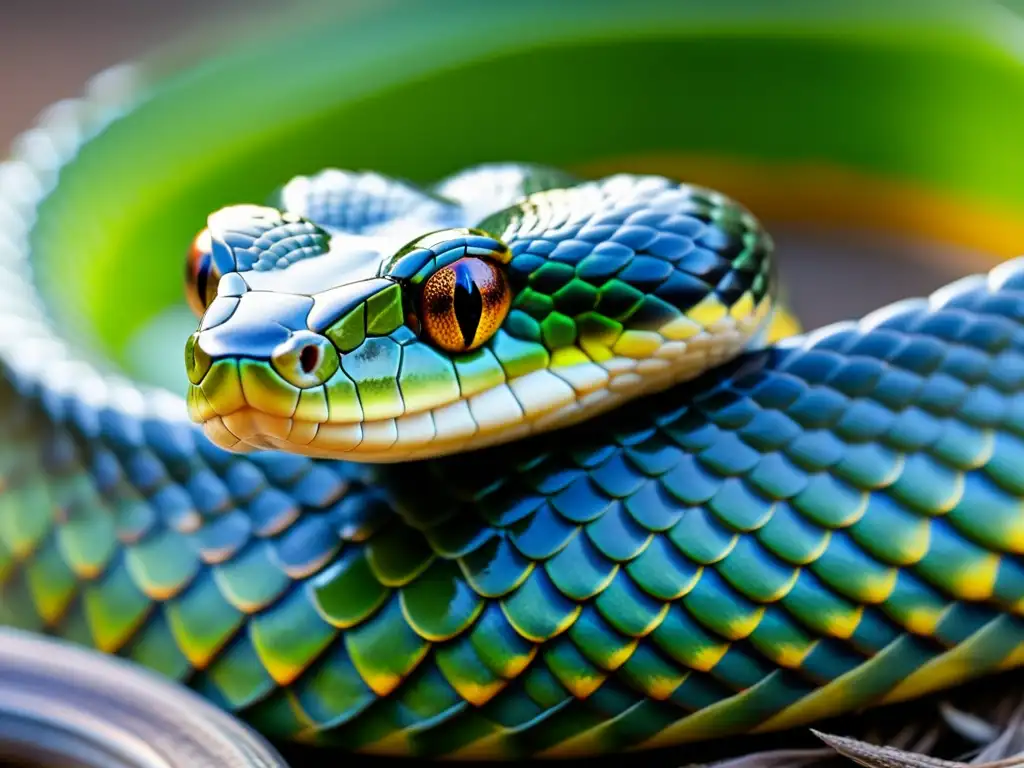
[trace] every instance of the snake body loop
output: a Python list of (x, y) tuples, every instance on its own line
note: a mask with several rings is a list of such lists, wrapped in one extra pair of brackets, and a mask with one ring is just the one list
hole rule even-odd
[[(8, 222), (1, 263), (0, 379), (0, 622), (117, 654), (183, 683), (270, 737), (380, 754), (502, 758), (596, 754), (779, 729), (935, 690), (1019, 665), (1024, 657), (1024, 480), (1024, 261), (1017, 260), (865, 317), (764, 346), (773, 299), (770, 240), (750, 214), (724, 196), (649, 174), (585, 180), (538, 166), (478, 166), (423, 189), (388, 176), (331, 170), (293, 180), (268, 204), (227, 208), (209, 217), (209, 265), (219, 279), (184, 355), (189, 397), (137, 383), (93, 361), (49, 322), (34, 289), (27, 255), (41, 243), (34, 221), (76, 154), (145, 101), (120, 102), (109, 78), (86, 99), (53, 112), (0, 175), (0, 221)], [(452, 352), (422, 323), (422, 285), (470, 257), (499, 270), (511, 290), (507, 312), (458, 320), (448, 347), (487, 337), (472, 350)], [(0, 686), (16, 679), (10, 651), (0, 644)], [(464, 303), (484, 273), (460, 266)]]

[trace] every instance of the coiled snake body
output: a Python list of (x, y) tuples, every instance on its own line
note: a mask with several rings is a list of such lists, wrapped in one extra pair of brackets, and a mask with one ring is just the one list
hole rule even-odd
[(1021, 663), (1024, 646), (1024, 515), (1024, 262), (1017, 261), (851, 322), (761, 348), (775, 296), (770, 240), (753, 216), (722, 195), (654, 176), (622, 175), (587, 182), (535, 166), (478, 166), (426, 190), (376, 174), (329, 171), (291, 181), (269, 206), (234, 206), (213, 214), (192, 252), (193, 298), (204, 319), (186, 347), (191, 425), (181, 399), (90, 368), (16, 297), (4, 300), (0, 414), (0, 621), (118, 653), (183, 682), (269, 735), (380, 753), (502, 757), (596, 753), (776, 729), (926, 692)]

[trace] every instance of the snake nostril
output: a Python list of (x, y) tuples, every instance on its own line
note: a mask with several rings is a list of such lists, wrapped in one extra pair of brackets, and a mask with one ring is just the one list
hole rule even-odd
[(337, 353), (333, 346), (326, 338), (305, 330), (293, 332), (288, 340), (277, 346), (271, 355), (271, 364), (281, 377), (296, 387), (303, 388), (318, 386), (326, 381), (337, 370), (339, 363)]
[(321, 350), (318, 345), (308, 344), (301, 349), (299, 356), (300, 367), (306, 375), (314, 373), (319, 366), (321, 361)]

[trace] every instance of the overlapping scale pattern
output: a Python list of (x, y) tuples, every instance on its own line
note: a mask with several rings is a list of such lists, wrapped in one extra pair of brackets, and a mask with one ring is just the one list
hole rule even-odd
[[(745, 319), (762, 303), (772, 285), (769, 238), (748, 213), (717, 193), (673, 183), (661, 177), (616, 176), (597, 182), (536, 194), (521, 205), (485, 220), (480, 228), (500, 233), (513, 247), (510, 275), (516, 290), (514, 321), (506, 324), (510, 334), (522, 340), (540, 342), (553, 351), (579, 342), (585, 352), (605, 360), (612, 355), (625, 330), (635, 344), (642, 343), (643, 333), (667, 333), (670, 340), (687, 340), (726, 318)], [(607, 346), (604, 356), (596, 349)]]
[(236, 206), (214, 213), (209, 220), (209, 228), (212, 236), (213, 258), (222, 274), (232, 271), (264, 271), (284, 268), (300, 260), (322, 254), (327, 248), (328, 234), (317, 225), (291, 212), (282, 213), (276, 209), (259, 206)]
[(358, 233), (371, 231), (375, 227), (401, 216), (410, 216), (437, 221), (456, 220), (459, 212), (450, 201), (428, 193), (410, 184), (371, 172), (352, 172), (339, 169), (327, 169), (312, 175), (295, 177), (277, 193), (272, 203), (275, 207), (295, 213), (328, 228)]
[(273, 453), (234, 455), (216, 448), (152, 399), (134, 400), (113, 383), (94, 380), (88, 394), (3, 384), (0, 412), (0, 621), (59, 635), (137, 660), (192, 686), (272, 734), (376, 752), (502, 757), (608, 751), (780, 727), (926, 691), (1024, 660), (1024, 525), (1021, 513), (1024, 448), (1024, 262), (1017, 261), (937, 293), (746, 357), (700, 380), (641, 400), (607, 417), (541, 438), (441, 460), (377, 468)]

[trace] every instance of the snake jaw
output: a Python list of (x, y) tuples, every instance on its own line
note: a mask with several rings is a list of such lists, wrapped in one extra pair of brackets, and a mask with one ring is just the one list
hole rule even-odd
[[(258, 361), (215, 361), (202, 385), (191, 387), (189, 405), (193, 419), (203, 424), (206, 436), (222, 448), (237, 451), (275, 449), (315, 457), (382, 463), (404, 461), (478, 449), (577, 423), (642, 395), (694, 377), (739, 353), (771, 321), (768, 303), (749, 313), (719, 317), (706, 328), (695, 329), (694, 323), (670, 323), (657, 332), (621, 336), (613, 347), (588, 346), (598, 363), (579, 352), (561, 353), (540, 361), (521, 346), (518, 358), (510, 355), (516, 341), (503, 330), (484, 348), (451, 362), (427, 344), (407, 333), (365, 339), (359, 347), (341, 356), (339, 368), (323, 385), (298, 390), (277, 374), (272, 365)], [(510, 369), (518, 365), (521, 375), (509, 377), (499, 358), (500, 354)], [(398, 373), (403, 363), (419, 376)], [(384, 375), (374, 375), (374, 366), (385, 366)]]

